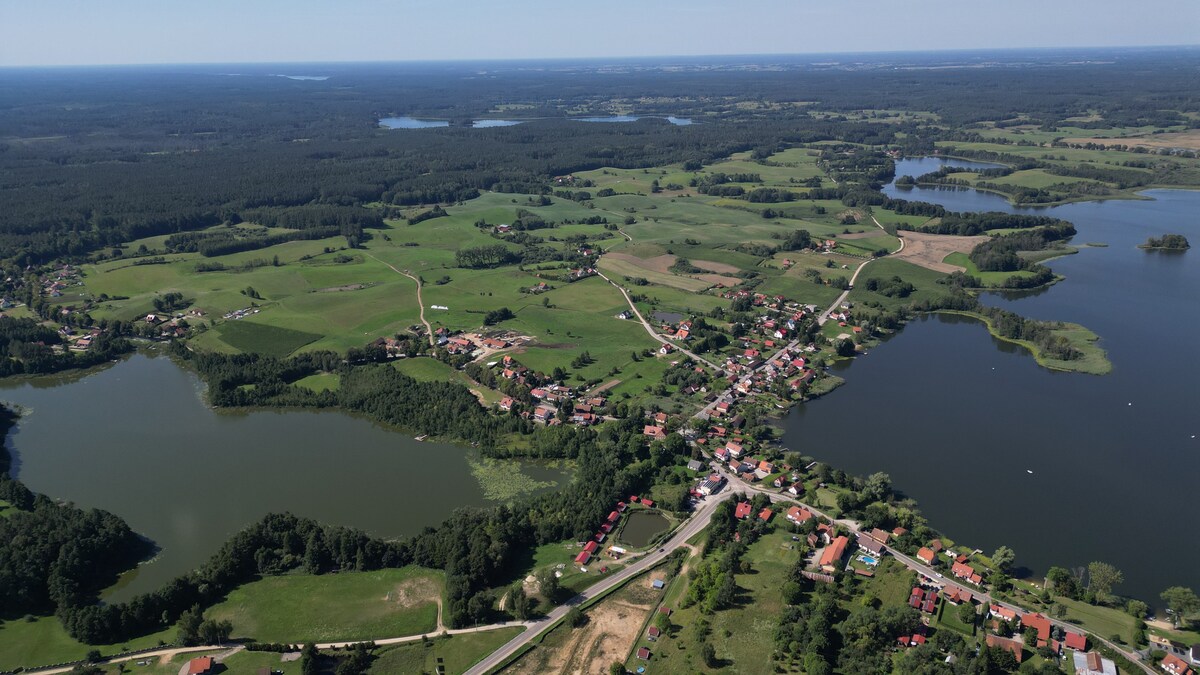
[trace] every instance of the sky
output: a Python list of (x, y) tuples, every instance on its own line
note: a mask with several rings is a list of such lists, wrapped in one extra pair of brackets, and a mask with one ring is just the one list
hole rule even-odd
[(1200, 45), (1200, 0), (801, 0), (608, 0), (588, 2), (565, 0), (57, 0), (0, 0), (0, 66), (361, 61), (618, 57), (681, 55), (820, 53), (953, 49), (1179, 45)]

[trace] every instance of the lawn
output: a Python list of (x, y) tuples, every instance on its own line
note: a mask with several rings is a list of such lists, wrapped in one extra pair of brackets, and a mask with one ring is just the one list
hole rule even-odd
[(435, 673), (438, 666), (443, 666), (445, 675), (458, 675), (525, 630), (517, 627), (511, 627), (482, 632), (442, 637), (384, 648), (376, 652), (377, 658), (367, 672), (372, 675), (391, 675), (399, 673)]
[(86, 645), (70, 637), (56, 617), (36, 617), (32, 622), (21, 619), (0, 623), (0, 670), (12, 670), (19, 667), (27, 668), (81, 659), (92, 649), (98, 649), (103, 654), (111, 654), (137, 649), (142, 649), (173, 641), (177, 632), (172, 629), (113, 645)]
[(1061, 604), (1067, 608), (1067, 612), (1063, 620), (1078, 624), (1087, 630), (1106, 639), (1118, 634), (1125, 644), (1132, 644), (1136, 621), (1132, 616), (1120, 610), (1102, 606), (1096, 606), (1068, 598), (1055, 596), (1054, 603)]
[[(712, 672), (700, 661), (695, 623), (702, 617), (711, 624), (710, 640), (725, 669), (735, 672), (763, 672), (767, 657), (774, 649), (774, 635), (779, 617), (784, 607), (780, 591), (790, 568), (799, 557), (790, 533), (780, 528), (751, 544), (744, 557), (752, 565), (750, 574), (738, 574), (735, 578), (738, 588), (736, 606), (704, 617), (695, 607), (680, 608), (678, 604), (686, 585), (681, 579), (669, 587), (663, 603), (674, 610), (671, 620), (672, 629), (654, 644), (641, 639), (636, 646), (649, 646), (652, 653), (649, 664), (632, 657), (625, 664), (631, 670), (646, 664), (648, 672), (686, 674)], [(693, 558), (690, 564), (697, 564), (698, 560)]]
[(338, 374), (334, 373), (317, 373), (297, 380), (294, 384), (317, 392), (336, 390), (340, 387), (340, 378)]
[(322, 338), (320, 335), (244, 320), (222, 322), (216, 329), (221, 338), (221, 340), (240, 351), (278, 357), (283, 357), (308, 344)]
[(207, 618), (232, 620), (235, 636), (265, 642), (288, 642), (350, 640), (362, 640), (418, 634), (433, 631), (436, 627), (439, 599), (443, 591), (443, 576), (441, 572), (413, 567), (367, 572), (354, 572), (325, 575), (291, 575), (266, 578), (243, 586), (231, 592), (226, 599), (206, 612)]
[(967, 254), (959, 252), (955, 252), (944, 257), (943, 262), (965, 268), (967, 274), (979, 279), (985, 287), (998, 287), (1011, 277), (1025, 278), (1033, 276), (1033, 272), (1025, 270), (1006, 272), (993, 271), (981, 272)]

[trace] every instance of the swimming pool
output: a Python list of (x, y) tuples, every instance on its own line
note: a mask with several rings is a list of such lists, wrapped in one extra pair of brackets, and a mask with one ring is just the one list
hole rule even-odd
[(862, 555), (857, 558), (861, 561), (869, 565), (876, 565), (879, 561), (875, 558), (870, 556)]

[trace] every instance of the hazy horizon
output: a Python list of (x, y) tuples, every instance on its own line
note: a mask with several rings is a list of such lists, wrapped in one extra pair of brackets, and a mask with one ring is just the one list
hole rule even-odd
[(251, 4), (229, 0), (158, 2), (147, 0), (45, 0), (35, 3), (0, 0), (0, 66), (75, 66), (551, 60), (891, 53), (906, 52), (1196, 46), (1200, 41), (1200, 4), (1191, 0), (1148, 0), (1135, 9), (1118, 0), (1093, 0), (1083, 12), (1073, 3), (1038, 0), (1012, 0), (1004, 4), (935, 0), (899, 3), (876, 0), (849, 0), (833, 5), (806, 5), (793, 0), (749, 0), (735, 4), (708, 0), (650, 5), (629, 0), (615, 0), (595, 6), (561, 4), (547, 0), (527, 0), (502, 6), (477, 0), (350, 1), (337, 4), (320, 0), (260, 0)]

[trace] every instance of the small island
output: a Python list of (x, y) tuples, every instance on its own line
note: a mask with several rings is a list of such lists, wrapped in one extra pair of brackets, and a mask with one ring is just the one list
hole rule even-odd
[(1175, 234), (1166, 234), (1161, 237), (1151, 237), (1143, 244), (1139, 245), (1139, 248), (1159, 250), (1176, 250), (1181, 251), (1190, 248), (1189, 242), (1183, 235)]

